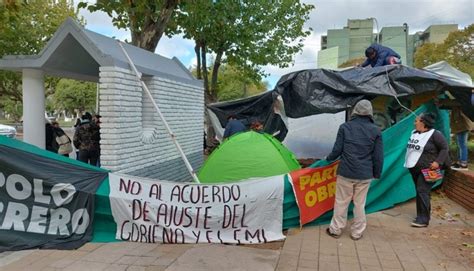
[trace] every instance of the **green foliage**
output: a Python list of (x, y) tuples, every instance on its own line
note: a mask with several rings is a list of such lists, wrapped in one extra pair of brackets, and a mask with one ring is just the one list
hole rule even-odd
[(23, 110), (22, 103), (14, 100), (9, 99), (5, 99), (5, 100), (0, 101), (0, 103), (3, 107), (3, 110), (8, 113), (10, 118), (15, 122), (19, 122), (21, 119), (23, 114)]
[(179, 0), (136, 0), (132, 1), (128, 0), (98, 0), (93, 4), (86, 1), (82, 1), (78, 4), (78, 8), (86, 8), (91, 12), (102, 11), (108, 14), (112, 19), (113, 25), (120, 29), (127, 29), (131, 31), (132, 37), (132, 44), (141, 48), (154, 52), (159, 41), (166, 29)]
[(203, 41), (209, 51), (218, 55), (224, 53), (223, 61), (246, 70), (249, 76), (256, 80), (264, 74), (260, 66), (267, 65), (275, 65), (282, 68), (288, 67), (293, 60), (293, 55), (301, 51), (304, 38), (310, 34), (310, 30), (304, 30), (303, 26), (314, 6), (301, 3), (297, 0), (273, 1), (243, 1), (223, 0), (219, 1), (198, 0), (194, 1), (186, 1), (179, 7), (176, 20), (179, 24), (178, 30), (183, 32), (185, 38), (194, 39), (198, 43)]
[(56, 90), (52, 98), (52, 102), (55, 109), (64, 110), (67, 112), (73, 112), (77, 110), (80, 112), (88, 111), (95, 112), (96, 96), (96, 83), (79, 81), (67, 79), (61, 79), (56, 86)]
[(230, 65), (224, 65), (219, 69), (221, 69), (220, 74), (218, 81), (218, 85), (217, 98), (218, 101), (224, 101), (237, 99), (252, 96), (258, 94), (267, 90), (268, 86), (266, 82), (250, 80), (247, 74), (243, 73), (236, 68)]
[(474, 77), (474, 23), (462, 30), (451, 32), (444, 42), (441, 44), (437, 44), (429, 43), (425, 44), (416, 50), (414, 61), (415, 67), (420, 68), (444, 60), (454, 67), (466, 73), (470, 74), (471, 77)]
[[(72, 17), (77, 18), (77, 14), (71, 2), (67, 0), (33, 0), (31, 1), (8, 1), (0, 3), (0, 57), (7, 55), (31, 55), (38, 54), (67, 17)], [(21, 74), (8, 71), (0, 71), (0, 104), (6, 111), (12, 115), (17, 114), (13, 112), (22, 101), (21, 78)], [(57, 79), (47, 77), (45, 81), (47, 93), (53, 89)]]
[[(237, 67), (232, 66), (228, 64), (223, 64), (225, 65), (220, 66), (219, 76), (217, 90), (217, 97), (216, 101), (225, 101), (248, 97), (261, 93), (268, 90), (268, 82), (264, 81), (251, 79), (245, 72), (241, 70)], [(190, 70), (195, 77), (196, 75), (196, 69)]]

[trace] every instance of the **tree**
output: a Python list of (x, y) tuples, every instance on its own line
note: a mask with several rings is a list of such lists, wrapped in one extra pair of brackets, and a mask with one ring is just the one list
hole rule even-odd
[(53, 96), (52, 101), (55, 109), (64, 110), (67, 112), (74, 112), (95, 111), (96, 95), (96, 83), (72, 80), (68, 79), (61, 79), (56, 86), (56, 90)]
[(78, 8), (86, 8), (91, 12), (102, 11), (108, 14), (112, 19), (113, 25), (120, 29), (129, 29), (131, 33), (132, 44), (143, 49), (154, 52), (161, 38), (165, 32), (175, 10), (180, 0), (99, 0), (94, 4), (83, 2), (78, 3)]
[[(40, 51), (67, 17), (71, 17), (78, 18), (71, 1), (65, 0), (23, 1), (13, 1), (0, 2), (0, 57), (7, 55), (29, 55), (38, 54)], [(21, 74), (7, 71), (0, 71), (0, 102), (5, 109), (15, 107), (22, 103)], [(51, 93), (58, 79), (47, 77), (45, 81), (47, 94)]]
[(267, 90), (268, 86), (267, 82), (258, 81), (256, 82), (250, 79), (247, 74), (243, 73), (235, 67), (228, 64), (220, 66), (220, 70), (221, 68), (218, 84), (217, 101), (224, 101), (237, 99), (252, 96)]
[(443, 43), (439, 44), (427, 43), (418, 48), (415, 53), (415, 62), (414, 60), (415, 67), (421, 68), (434, 63), (444, 60), (454, 67), (468, 74), (472, 77), (474, 77), (474, 24), (472, 24), (462, 30), (455, 31), (450, 33)]
[[(197, 67), (203, 77), (206, 94), (206, 102), (216, 101), (218, 90), (218, 79), (219, 67), (224, 63), (228, 63), (246, 73), (249, 78), (258, 81), (264, 73), (260, 66), (269, 65), (275, 65), (282, 68), (287, 67), (293, 60), (293, 55), (301, 51), (304, 37), (309, 35), (310, 31), (302, 29), (304, 24), (314, 6), (301, 3), (297, 0), (277, 1), (240, 1), (224, 0), (218, 1), (198, 0), (184, 2), (179, 7), (176, 20), (179, 24), (177, 30), (184, 32), (184, 37), (195, 40), (195, 49), (197, 60)], [(210, 81), (207, 77), (208, 73), (206, 61), (208, 52), (215, 54)]]

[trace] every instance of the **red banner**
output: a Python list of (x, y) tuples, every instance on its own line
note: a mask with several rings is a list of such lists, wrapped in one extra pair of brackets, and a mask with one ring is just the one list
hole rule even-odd
[(299, 210), (300, 214), (300, 227), (305, 224), (314, 220), (329, 210), (333, 209), (334, 205), (336, 189), (336, 174), (339, 161), (336, 161), (326, 166), (314, 168), (307, 168), (291, 172), (291, 182)]

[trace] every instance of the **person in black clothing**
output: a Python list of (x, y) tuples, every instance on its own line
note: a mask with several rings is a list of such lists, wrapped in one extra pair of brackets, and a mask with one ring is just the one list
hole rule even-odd
[(416, 190), (416, 206), (417, 214), (416, 219), (410, 224), (414, 227), (426, 227), (429, 225), (431, 208), (430, 201), (430, 191), (435, 182), (426, 182), (422, 172), (423, 169), (437, 169), (441, 167), (449, 166), (450, 162), (448, 152), (448, 145), (446, 140), (441, 133), (433, 128), (435, 123), (435, 115), (432, 113), (424, 113), (415, 118), (415, 130), (413, 130), (407, 145), (407, 149), (404, 167), (408, 168), (413, 179)]
[(100, 141), (99, 128), (92, 120), (92, 115), (87, 112), (81, 117), (81, 124), (75, 133), (73, 140), (74, 145), (79, 151), (79, 160), (86, 163), (96, 166), (98, 161), (99, 155), (99, 147)]
[(45, 130), (46, 136), (45, 141), (45, 146), (46, 150), (56, 153), (58, 152), (59, 146), (56, 141), (56, 135), (54, 131), (54, 127), (52, 125), (49, 121), (46, 121), (45, 126)]
[(94, 140), (99, 143), (97, 144), (98, 148), (98, 155), (96, 167), (101, 167), (100, 156), (101, 152), (100, 145), (100, 126), (102, 122), (101, 121), (101, 115), (97, 114), (95, 114), (93, 118), (93, 124), (94, 122), (96, 126), (98, 130), (98, 131), (95, 135)]
[[(74, 134), (76, 133), (79, 128), (79, 127), (81, 123), (81, 118), (77, 118), (75, 123), (73, 127), (74, 127)], [(79, 160), (79, 150), (77, 149), (75, 149), (76, 156), (76, 160)]]

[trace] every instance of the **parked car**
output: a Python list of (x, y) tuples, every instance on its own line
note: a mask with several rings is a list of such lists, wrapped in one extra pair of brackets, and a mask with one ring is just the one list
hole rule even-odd
[(6, 136), (10, 138), (15, 138), (16, 136), (16, 129), (14, 127), (2, 124), (0, 124), (0, 135)]

